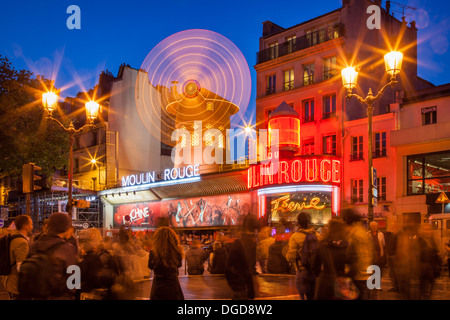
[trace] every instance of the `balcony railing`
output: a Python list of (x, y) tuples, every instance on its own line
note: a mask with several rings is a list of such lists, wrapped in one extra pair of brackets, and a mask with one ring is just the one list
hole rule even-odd
[(302, 123), (305, 123), (314, 122), (314, 115), (310, 115), (312, 116), (304, 116), (302, 119)]
[(378, 158), (387, 157), (387, 149), (378, 149), (380, 150), (375, 150), (373, 153), (373, 158)]
[(364, 160), (363, 159), (363, 152), (355, 152), (350, 155), (350, 161)]
[(263, 63), (289, 54), (295, 52), (332, 40), (341, 37), (345, 34), (345, 29), (343, 24), (339, 23), (332, 26), (309, 33), (295, 39), (295, 41), (290, 40), (282, 43), (277, 46), (277, 49), (272, 48), (268, 48), (257, 52), (257, 64)]
[(285, 91), (294, 89), (294, 81), (286, 81), (288, 82), (284, 82), (283, 85), (283, 90)]

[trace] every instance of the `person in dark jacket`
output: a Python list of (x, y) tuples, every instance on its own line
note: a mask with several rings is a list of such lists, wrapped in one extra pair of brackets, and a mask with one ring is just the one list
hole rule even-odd
[(182, 265), (183, 250), (180, 244), (179, 239), (175, 231), (168, 227), (160, 227), (155, 233), (153, 239), (153, 244), (152, 249), (149, 254), (149, 258), (148, 267), (155, 272), (154, 273), (150, 296), (150, 300), (184, 300), (184, 296), (178, 279), (178, 270)]
[(201, 247), (201, 242), (198, 240), (194, 240), (194, 241), (191, 247), (186, 253), (187, 270), (189, 275), (202, 275), (204, 272), (204, 263), (208, 257), (207, 256), (206, 252)]
[(288, 241), (284, 239), (283, 235), (277, 235), (275, 238), (275, 242), (269, 246), (267, 266), (267, 272), (274, 274), (288, 274), (290, 270), (290, 266), (289, 262), (285, 259), (285, 252), (287, 248)]
[(226, 280), (233, 292), (232, 300), (241, 300), (254, 299), (255, 296), (253, 280), (253, 266), (249, 265), (246, 252), (242, 240), (236, 239), (231, 246), (227, 262), (226, 271)]
[(323, 239), (320, 243), (318, 253), (313, 257), (312, 266), (315, 274), (318, 274), (318, 278), (316, 284), (316, 288), (314, 298), (316, 300), (334, 300), (339, 298), (335, 296), (335, 281), (336, 277), (341, 277), (345, 276), (345, 265), (348, 261), (347, 255), (348, 243), (345, 234), (345, 224), (337, 220), (331, 220), (329, 223), (328, 231)]
[[(76, 296), (76, 292), (67, 288), (66, 280), (68, 275), (67, 270), (69, 266), (78, 265), (79, 261), (77, 248), (69, 241), (73, 236), (73, 229), (71, 217), (67, 213), (59, 212), (55, 212), (50, 216), (48, 224), (48, 231), (44, 234), (31, 246), (29, 256), (39, 253), (49, 254), (56, 263), (55, 268), (55, 273), (52, 282), (59, 285), (53, 285), (54, 291), (47, 299), (52, 300), (74, 300)], [(21, 295), (26, 293), (20, 292)]]
[(217, 241), (213, 243), (213, 252), (210, 254), (209, 259), (209, 270), (210, 274), (225, 274), (226, 270), (226, 265), (228, 256), (226, 251), (222, 246), (221, 242)]

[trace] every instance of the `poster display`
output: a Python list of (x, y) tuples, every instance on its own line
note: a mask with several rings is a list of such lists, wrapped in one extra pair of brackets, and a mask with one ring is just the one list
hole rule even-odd
[(160, 216), (160, 207), (159, 202), (146, 202), (140, 203), (118, 205), (114, 206), (113, 215), (113, 228), (119, 228), (124, 225), (128, 225), (132, 228), (137, 228), (148, 229), (157, 227), (158, 219)]
[(211, 227), (232, 226), (240, 224), (243, 217), (250, 211), (251, 197), (248, 193), (246, 194), (237, 194), (212, 196), (197, 198), (184, 199), (164, 201), (161, 202), (161, 213), (168, 216), (170, 222), (172, 227)]
[(242, 221), (243, 217), (249, 212), (251, 203), (251, 195), (248, 193), (244, 194), (238, 194), (211, 196), (204, 197), (170, 200), (165, 200), (158, 202), (148, 202), (129, 204), (115, 205), (113, 211), (113, 228), (119, 228), (124, 225), (137, 229), (150, 229), (157, 228), (158, 224), (159, 218), (168, 218), (170, 227), (179, 228), (206, 227), (223, 227), (239, 225)]

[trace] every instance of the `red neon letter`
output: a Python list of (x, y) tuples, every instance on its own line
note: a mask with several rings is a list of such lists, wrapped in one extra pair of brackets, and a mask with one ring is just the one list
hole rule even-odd
[(336, 183), (340, 183), (340, 161), (338, 160), (332, 160), (332, 182)]
[[(331, 177), (331, 161), (327, 159), (321, 161), (320, 172), (321, 181), (326, 182), (330, 181)], [(327, 169), (325, 168), (325, 164), (328, 164)]]
[[(288, 163), (285, 161), (280, 161), (279, 163), (280, 169), (279, 167), (278, 178), (278, 183), (280, 184), (287, 183), (291, 182), (289, 181), (288, 168)], [(285, 180), (284, 182), (282, 181)], [(283, 178), (284, 176), (284, 180)]]
[(302, 178), (302, 162), (299, 160), (294, 160), (291, 164), (291, 179), (295, 182), (300, 182)]
[(313, 164), (311, 169), (310, 163), (310, 159), (307, 159), (306, 162), (306, 166), (305, 170), (306, 180), (310, 182), (316, 181), (317, 179), (317, 159), (312, 159)]

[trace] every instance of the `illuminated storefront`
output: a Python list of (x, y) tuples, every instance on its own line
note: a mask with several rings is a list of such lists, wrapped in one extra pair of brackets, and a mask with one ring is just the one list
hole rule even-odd
[(319, 225), (324, 225), (334, 216), (338, 215), (340, 207), (340, 197), (341, 163), (339, 158), (324, 156), (300, 156), (281, 159), (270, 164), (259, 164), (251, 166), (248, 170), (248, 186), (250, 190), (257, 190), (259, 209), (259, 218), (266, 218), (269, 225), (285, 222), (296, 222), (297, 216), (300, 212), (306, 212), (310, 214), (312, 224)]

